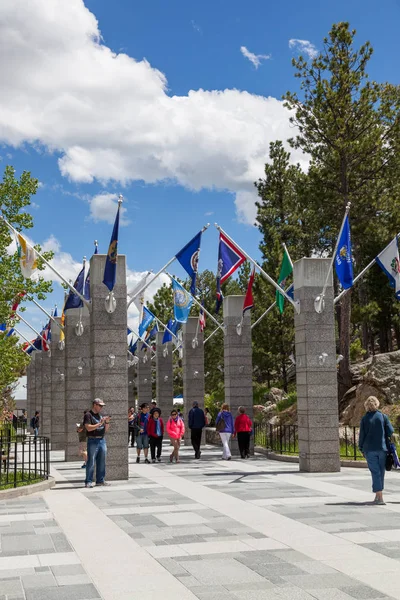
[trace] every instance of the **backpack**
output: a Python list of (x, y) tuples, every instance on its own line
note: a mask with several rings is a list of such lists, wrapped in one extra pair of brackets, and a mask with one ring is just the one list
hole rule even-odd
[(219, 432), (220, 432), (225, 429), (226, 425), (225, 419), (222, 416), (219, 421), (216, 424), (216, 431)]
[(33, 430), (35, 427), (35, 417), (32, 417), (30, 421), (30, 426)]

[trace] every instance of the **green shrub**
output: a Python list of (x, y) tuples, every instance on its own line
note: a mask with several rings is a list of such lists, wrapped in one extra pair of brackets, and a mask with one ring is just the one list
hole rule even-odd
[(366, 352), (362, 347), (361, 341), (358, 337), (355, 341), (350, 344), (350, 360), (354, 362), (358, 361), (363, 359), (366, 353)]
[(289, 408), (294, 404), (297, 402), (297, 391), (292, 391), (287, 394), (287, 397), (277, 402), (277, 412), (281, 412)]

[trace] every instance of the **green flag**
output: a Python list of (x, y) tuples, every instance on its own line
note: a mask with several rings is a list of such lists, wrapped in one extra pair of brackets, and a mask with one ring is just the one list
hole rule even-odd
[[(286, 287), (286, 281), (290, 274), (292, 273), (293, 269), (292, 263), (288, 252), (285, 246), (278, 283), (283, 289)], [(281, 314), (283, 314), (284, 310), (284, 304), (285, 298), (277, 289), (276, 294), (276, 303), (278, 307)]]

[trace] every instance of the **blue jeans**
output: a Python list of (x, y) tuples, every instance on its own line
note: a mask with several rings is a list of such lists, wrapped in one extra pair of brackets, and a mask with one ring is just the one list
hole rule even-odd
[(383, 491), (384, 487), (385, 466), (387, 454), (387, 452), (383, 450), (378, 451), (370, 451), (366, 453), (367, 464), (372, 476), (372, 490), (374, 493)]
[(96, 463), (96, 484), (100, 484), (104, 482), (106, 470), (106, 463), (107, 447), (105, 438), (99, 439), (87, 437), (87, 452), (86, 475), (85, 484), (92, 483), (95, 465)]

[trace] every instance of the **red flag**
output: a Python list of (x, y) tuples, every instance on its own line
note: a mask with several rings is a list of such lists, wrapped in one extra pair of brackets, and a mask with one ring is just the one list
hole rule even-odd
[(252, 291), (255, 275), (255, 267), (253, 267), (253, 270), (250, 276), (246, 293), (244, 301), (243, 310), (243, 315), (244, 315), (246, 311), (252, 309), (254, 304), (253, 297), (253, 289)]
[(199, 318), (199, 323), (200, 331), (203, 332), (206, 326), (206, 319), (204, 309), (204, 301), (202, 301), (202, 307), (200, 311)]
[(23, 292), (18, 293), (11, 308), (11, 313), (9, 318), (11, 318), (11, 319), (15, 317), (15, 313), (22, 299), (26, 294), (26, 291), (21, 291)]

